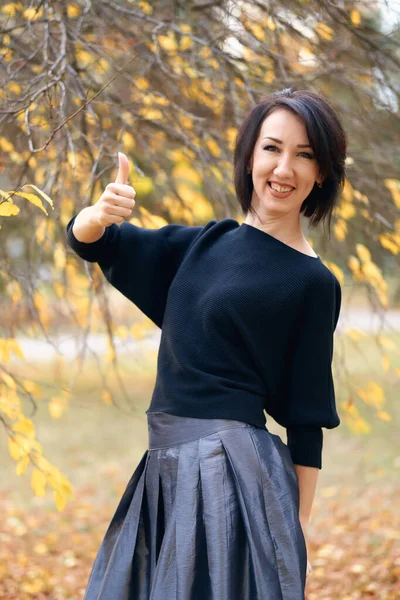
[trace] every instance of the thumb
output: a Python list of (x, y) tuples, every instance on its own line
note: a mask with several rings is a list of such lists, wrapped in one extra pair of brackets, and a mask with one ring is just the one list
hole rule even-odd
[(130, 167), (128, 159), (124, 153), (118, 152), (119, 167), (115, 181), (115, 183), (119, 183), (126, 184), (128, 181), (128, 179)]

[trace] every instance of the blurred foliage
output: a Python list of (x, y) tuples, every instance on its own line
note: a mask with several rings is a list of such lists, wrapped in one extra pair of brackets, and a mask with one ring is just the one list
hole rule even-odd
[[(128, 154), (132, 171), (131, 183), (137, 191), (137, 213), (130, 222), (155, 229), (171, 221), (195, 225), (230, 216), (242, 221), (232, 182), (232, 153), (237, 129), (249, 108), (266, 94), (287, 87), (312, 89), (325, 95), (338, 110), (350, 142), (347, 164), (348, 178), (336, 211), (331, 241), (315, 230), (309, 240), (343, 285), (360, 285), (366, 290), (373, 309), (384, 317), (385, 311), (400, 300), (400, 286), (390, 299), (386, 277), (398, 273), (400, 246), (399, 59), (400, 35), (383, 2), (347, 0), (296, 0), (236, 2), (220, 0), (157, 1), (74, 2), (7, 2), (0, 7), (1, 56), (0, 71), (0, 176), (2, 180), (0, 196), (0, 299), (3, 318), (0, 327), (0, 417), (10, 436), (10, 452), (21, 475), (32, 462), (32, 486), (36, 494), (44, 494), (46, 485), (52, 486), (59, 509), (71, 494), (69, 482), (43, 456), (28, 409), (34, 414), (36, 400), (44, 393), (36, 381), (21, 381), (12, 375), (11, 354), (23, 358), (17, 336), (44, 337), (53, 345), (56, 332), (72, 330), (79, 337), (80, 353), (69, 386), (48, 398), (50, 414), (57, 419), (66, 411), (76, 375), (84, 369), (89, 332), (104, 332), (109, 340), (106, 362), (112, 366), (122, 394), (128, 395), (119, 372), (114, 338), (145, 337), (153, 325), (132, 311), (132, 323), (121, 323), (110, 306), (107, 288), (97, 265), (84, 264), (66, 248), (65, 227), (71, 217), (82, 208), (96, 202), (115, 170), (118, 149)], [(372, 380), (342, 403), (343, 416), (354, 431), (368, 433), (368, 424), (360, 415), (354, 400), (368, 404), (384, 422), (391, 418), (384, 408), (385, 390)], [(382, 351), (382, 369), (391, 377), (400, 375), (388, 358), (381, 332), (376, 339)], [(105, 403), (115, 402), (100, 364), (102, 398)], [(351, 330), (349, 335), (362, 344), (362, 332)], [(49, 216), (45, 205), (53, 206)]]

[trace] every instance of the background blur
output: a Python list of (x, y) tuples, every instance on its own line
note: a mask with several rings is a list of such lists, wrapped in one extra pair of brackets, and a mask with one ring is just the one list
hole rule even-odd
[[(92, 562), (127, 482), (147, 446), (146, 412), (154, 386), (160, 330), (105, 282), (97, 265), (85, 264), (66, 247), (65, 226), (72, 216), (98, 199), (106, 185), (115, 179), (118, 150), (127, 154), (131, 164), (130, 184), (137, 190), (133, 224), (156, 229), (170, 222), (195, 225), (230, 217), (243, 221), (232, 183), (232, 152), (237, 129), (251, 105), (273, 91), (288, 87), (312, 89), (325, 95), (338, 111), (349, 137), (346, 184), (335, 212), (330, 239), (321, 229), (305, 231), (311, 244), (342, 284), (343, 304), (335, 339), (334, 377), (341, 427), (324, 432), (324, 456), (309, 534), (313, 572), (307, 583), (307, 600), (400, 599), (400, 405), (400, 289), (399, 266), (400, 240), (400, 4), (394, 1), (290, 0), (251, 2), (209, 0), (38, 2), (4, 2), (0, 8), (0, 407), (0, 515), (0, 599), (82, 599)], [(286, 432), (268, 417), (268, 428), (286, 441)]]

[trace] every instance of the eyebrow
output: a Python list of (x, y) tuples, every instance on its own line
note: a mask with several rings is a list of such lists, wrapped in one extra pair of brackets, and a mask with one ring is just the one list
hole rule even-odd
[[(284, 143), (280, 140), (273, 137), (267, 136), (261, 139), (265, 139), (267, 138), (272, 140), (280, 144)], [(303, 145), (299, 144), (301, 145), (297, 145), (298, 148), (312, 148), (310, 144)]]

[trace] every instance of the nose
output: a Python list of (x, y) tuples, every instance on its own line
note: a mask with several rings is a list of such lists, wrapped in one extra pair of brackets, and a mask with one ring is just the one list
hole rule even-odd
[(291, 159), (289, 155), (282, 153), (277, 159), (277, 163), (273, 171), (274, 175), (281, 180), (286, 179), (291, 179), (293, 176), (293, 169)]

